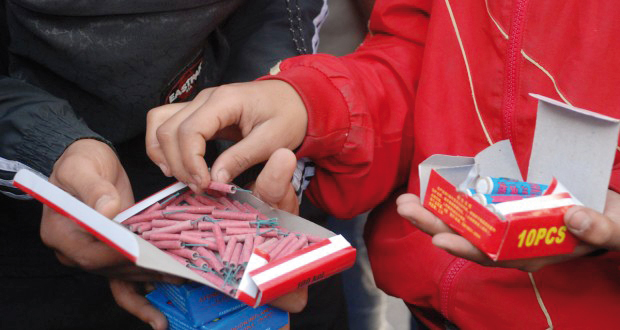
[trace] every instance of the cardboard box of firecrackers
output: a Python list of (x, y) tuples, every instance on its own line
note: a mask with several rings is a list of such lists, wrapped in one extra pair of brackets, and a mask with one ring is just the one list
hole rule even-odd
[(500, 141), (485, 149), (474, 157), (465, 157), (446, 155), (433, 155), (419, 165), (422, 204), (453, 229), (494, 260), (521, 259), (571, 253), (579, 242), (566, 228), (563, 217), (566, 211), (574, 205), (584, 205), (598, 211), (603, 211), (617, 145), (620, 122), (616, 119), (567, 105), (548, 98), (532, 94), (538, 101), (536, 124), (526, 183), (522, 178), (510, 141)]
[(253, 307), (261, 306), (285, 294), (323, 279), (349, 268), (354, 263), (356, 251), (343, 237), (305, 219), (271, 207), (253, 196), (250, 192), (231, 185), (213, 183), (204, 194), (194, 194), (183, 183), (176, 183), (156, 193), (117, 215), (112, 221), (34, 173), (24, 170), (15, 175), (14, 185), (73, 220), (101, 240), (119, 251), (138, 266), (185, 278), (204, 285)]

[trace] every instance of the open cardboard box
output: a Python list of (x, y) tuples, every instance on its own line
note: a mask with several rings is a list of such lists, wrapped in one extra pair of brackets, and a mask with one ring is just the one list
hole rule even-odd
[[(442, 155), (433, 155), (419, 165), (421, 196), (425, 207), (495, 261), (528, 258), (571, 253), (578, 243), (577, 238), (565, 229), (562, 212), (551, 215), (542, 214), (505, 221), (470, 197), (461, 192), (469, 179), (476, 175), (522, 179), (510, 142), (506, 140), (494, 144), (473, 157), (465, 157)], [(578, 200), (586, 206), (599, 212), (603, 211), (617, 145), (620, 122), (616, 119), (567, 105), (539, 95), (529, 94), (538, 99), (538, 109), (533, 143), (526, 182), (549, 184), (555, 177)]]
[[(270, 263), (267, 257), (256, 248), (249, 261), (237, 291), (233, 293), (228, 292), (224, 293), (242, 301), (250, 306), (257, 307), (296, 289), (304, 287), (342, 271), (352, 266), (355, 260), (356, 251), (343, 237), (300, 217), (271, 207), (247, 192), (239, 190), (227, 197), (248, 203), (265, 215), (272, 218), (278, 218), (279, 225), (289, 230), (324, 238), (324, 240)], [(27, 170), (21, 170), (15, 176), (14, 185), (60, 213), (72, 219), (99, 239), (120, 252), (138, 266), (174, 275), (207, 285), (223, 292), (220, 288), (206, 280), (123, 226), (119, 223), (144, 210), (156, 202), (162, 200), (187, 187), (182, 183), (176, 183), (156, 193), (117, 215), (112, 221), (46, 180)]]

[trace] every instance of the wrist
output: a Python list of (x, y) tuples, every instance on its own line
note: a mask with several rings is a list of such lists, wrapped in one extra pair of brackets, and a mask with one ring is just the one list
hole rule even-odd
[(314, 67), (300, 66), (285, 67), (276, 76), (265, 76), (259, 80), (275, 80), (286, 83), (288, 87), (293, 89), (303, 105), (305, 122), (303, 138), (293, 149), (300, 148), (296, 153), (298, 157), (308, 157), (312, 159), (317, 159), (332, 156), (341, 153), (351, 126), (348, 106), (342, 93), (329, 77)]
[(299, 148), (305, 138), (308, 126), (308, 114), (306, 106), (301, 96), (293, 86), (284, 80), (273, 80), (265, 83), (273, 84), (278, 87), (271, 90), (276, 91), (274, 100), (277, 102), (274, 106), (281, 106), (286, 112), (289, 125), (291, 125), (289, 131), (292, 135), (291, 144), (287, 147), (292, 150)]
[(71, 163), (84, 164), (84, 162), (88, 162), (100, 169), (105, 166), (109, 166), (110, 163), (119, 163), (119, 161), (115, 151), (111, 145), (106, 141), (96, 138), (79, 138), (69, 144), (55, 162), (52, 169), (52, 175), (57, 171), (59, 167), (68, 162)]

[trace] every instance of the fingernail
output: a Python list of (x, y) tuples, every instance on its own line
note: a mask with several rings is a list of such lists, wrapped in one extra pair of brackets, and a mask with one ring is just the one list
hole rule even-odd
[(111, 201), (111, 197), (108, 195), (104, 195), (100, 197), (95, 204), (95, 209), (98, 211), (102, 210), (105, 205), (109, 202)]
[(161, 163), (159, 164), (158, 165), (165, 176), (170, 176), (168, 170), (167, 166), (164, 164)]
[(149, 323), (152, 328), (154, 329), (158, 328), (156, 326), (156, 323), (155, 322), (151, 322)]
[(195, 184), (198, 186), (201, 186), (202, 180), (200, 176), (196, 174), (192, 176), (193, 179)]
[(229, 182), (230, 178), (230, 174), (224, 169), (220, 169), (217, 173), (217, 181), (225, 183)]
[(586, 212), (582, 211), (576, 211), (568, 220), (566, 224), (571, 231), (578, 233), (582, 232), (589, 228), (591, 223), (591, 218)]
[(189, 183), (188, 185), (191, 190), (195, 192), (198, 192), (198, 190), (197, 186), (193, 183)]

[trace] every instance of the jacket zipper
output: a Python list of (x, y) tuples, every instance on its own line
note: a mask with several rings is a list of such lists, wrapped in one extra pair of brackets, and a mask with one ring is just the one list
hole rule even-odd
[(528, 0), (515, 0), (515, 3), (509, 36), (509, 41), (506, 56), (506, 65), (505, 90), (502, 111), (503, 118), (502, 122), (503, 132), (503, 138), (512, 140), (513, 136), (514, 113), (517, 103), (518, 85), (520, 74), (520, 65), (522, 58), (520, 53), (521, 49), (525, 18), (526, 11)]
[(442, 279), (440, 288), (441, 298), (440, 307), (442, 315), (447, 319), (449, 319), (448, 310), (449, 312), (449, 305), (451, 290), (453, 284), (458, 274), (462, 268), (466, 265), (468, 261), (464, 259), (460, 258), (455, 258), (449, 265), (445, 274)]
[[(502, 132), (503, 138), (512, 140), (513, 119), (517, 98), (518, 84), (520, 73), (521, 53), (522, 37), (528, 0), (515, 0), (515, 3), (509, 36), (509, 42), (506, 57), (506, 63), (505, 90), (502, 111)], [(444, 317), (449, 318), (450, 297), (453, 284), (458, 274), (469, 261), (461, 258), (455, 258), (448, 266), (440, 285), (440, 311)]]

